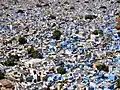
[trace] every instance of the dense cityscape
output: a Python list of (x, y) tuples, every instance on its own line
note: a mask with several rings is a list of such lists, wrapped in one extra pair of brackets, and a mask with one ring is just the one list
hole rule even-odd
[(120, 90), (120, 0), (0, 0), (0, 90)]

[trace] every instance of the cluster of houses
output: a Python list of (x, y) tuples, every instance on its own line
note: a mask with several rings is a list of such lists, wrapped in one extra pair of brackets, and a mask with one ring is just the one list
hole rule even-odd
[[(0, 9), (0, 72), (5, 73), (5, 79), (0, 80), (0, 90), (115, 90), (118, 86), (116, 85), (116, 81), (119, 80), (120, 74), (120, 30), (119, 26), (120, 22), (120, 14), (119, 16), (120, 8), (120, 3), (117, 2), (117, 0), (40, 0), (36, 1), (32, 0), (31, 3), (33, 4), (25, 5), (24, 7), (20, 4), (20, 0), (13, 0), (13, 5), (4, 2), (0, 3), (1, 4)], [(56, 30), (61, 32), (60, 38), (61, 39), (57, 40), (53, 38), (53, 34)], [(38, 56), (35, 52), (32, 58), (27, 50), (33, 48), (29, 53), (37, 51), (39, 52)], [(10, 66), (11, 60), (15, 60), (14, 66)], [(16, 55), (20, 58), (17, 62), (15, 58), (11, 58)], [(22, 44), (20, 44), (19, 37), (23, 37)], [(38, 57), (42, 54), (42, 59)]]

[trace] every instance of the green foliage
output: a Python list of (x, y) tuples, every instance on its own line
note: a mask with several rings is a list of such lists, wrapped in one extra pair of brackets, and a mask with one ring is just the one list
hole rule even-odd
[(97, 35), (103, 36), (103, 34), (104, 34), (102, 30), (94, 30), (92, 33), (92, 34)]
[(120, 32), (117, 33), (120, 38)]
[(16, 65), (19, 60), (20, 57), (17, 55), (9, 55), (9, 58), (2, 63), (3, 65), (8, 66), (12, 66)]
[(116, 82), (117, 89), (118, 88), (120, 88), (120, 80), (119, 78)]
[(13, 40), (17, 40), (16, 39), (14, 36), (13, 38), (6, 42), (7, 43), (12, 43)]
[(96, 65), (96, 66), (99, 71), (103, 71), (108, 72), (109, 71), (108, 66), (107, 66), (104, 64), (100, 64)]
[(5, 42), (8, 43), (6, 44), (11, 43), (13, 42), (10, 40)]
[(27, 41), (25, 37), (19, 37), (18, 42), (19, 40), (19, 44), (23, 44), (27, 43)]
[(14, 41), (12, 40), (16, 40), (16, 38), (14, 36), (11, 40)]
[(31, 56), (34, 58), (42, 58), (42, 55), (38, 52), (40, 51), (34, 50), (36, 51), (33, 51)]
[(117, 0), (117, 3), (120, 3), (120, 0)]
[(90, 59), (92, 55), (91, 53), (90, 53), (86, 55), (86, 58)]
[(98, 34), (101, 36), (103, 36), (103, 34), (104, 34), (102, 30), (98, 30)]
[(32, 46), (31, 48), (27, 49), (28, 54), (30, 54), (34, 51), (34, 47)]
[(15, 61), (19, 61), (19, 58), (21, 58), (17, 55), (9, 55), (9, 57), (10, 59)]
[(70, 64), (67, 64), (66, 67), (70, 68)]
[(60, 66), (57, 70), (58, 73), (61, 74), (65, 74), (66, 72), (65, 68), (61, 67)]
[(41, 58), (42, 59), (43, 58), (42, 54), (38, 53), (40, 52), (36, 50), (35, 51), (33, 45), (31, 48), (27, 49), (28, 55), (29, 53), (31, 57), (36, 58)]
[(78, 29), (75, 33), (78, 34), (79, 34), (79, 33)]
[(55, 16), (51, 14), (49, 17), (49, 18), (54, 19), (56, 19), (56, 16)]
[(26, 78), (27, 83), (28, 82), (32, 82), (33, 78), (33, 76), (30, 76)]
[(0, 73), (0, 80), (5, 78), (5, 73), (1, 72)]
[(53, 33), (53, 39), (59, 40), (61, 36), (62, 33), (58, 30), (55, 30)]
[(94, 30), (92, 33), (92, 34), (97, 35), (98, 35), (98, 30)]

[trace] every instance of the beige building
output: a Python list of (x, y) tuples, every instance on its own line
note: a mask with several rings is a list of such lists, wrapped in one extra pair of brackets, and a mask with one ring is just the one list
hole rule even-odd
[(0, 90), (14, 90), (14, 88), (15, 88), (13, 83), (10, 81), (6, 79), (2, 79), (4, 80), (0, 80)]
[(117, 17), (116, 20), (117, 23), (116, 28), (118, 30), (120, 30), (120, 17)]

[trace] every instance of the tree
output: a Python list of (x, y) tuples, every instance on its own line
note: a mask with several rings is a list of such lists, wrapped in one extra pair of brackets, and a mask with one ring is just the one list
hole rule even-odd
[(98, 35), (98, 30), (94, 30), (92, 33), (92, 34), (97, 35)]
[(56, 19), (56, 16), (51, 14), (49, 17), (51, 19)]
[(120, 88), (120, 80), (119, 78), (116, 82), (117, 89), (118, 88)]
[(27, 83), (28, 82), (32, 82), (33, 78), (33, 76), (30, 76), (26, 78)]
[(31, 55), (31, 57), (35, 58), (39, 58), (42, 59), (43, 58), (42, 54), (38, 53), (40, 52), (36, 50), (34, 50)]
[(27, 49), (28, 54), (30, 54), (30, 56), (34, 58), (38, 58), (42, 59), (43, 58), (42, 54), (40, 54), (38, 50), (35, 50), (33, 46), (31, 48)]
[(21, 58), (17, 55), (11, 55), (10, 53), (9, 58), (10, 59), (15, 61), (15, 62), (19, 61), (19, 58)]
[(34, 51), (34, 47), (32, 45), (32, 47), (27, 49), (28, 54), (30, 54)]
[(74, 33), (79, 34), (79, 30), (78, 30)]
[(92, 34), (97, 35), (103, 36), (104, 32), (101, 30), (94, 30), (92, 33)]
[(120, 0), (117, 0), (117, 3), (120, 3)]
[(97, 67), (96, 68), (100, 71), (103, 71), (108, 72), (109, 70), (108, 66), (107, 66), (104, 64), (99, 64), (95, 66)]
[(2, 63), (3, 65), (8, 66), (12, 66), (16, 65), (19, 60), (20, 57), (17, 55), (9, 55), (9, 58)]
[(11, 42), (17, 39), (14, 37), (8, 41), (5, 42), (8, 43), (13, 43)]
[(103, 34), (104, 34), (102, 30), (98, 30), (98, 34), (101, 36), (103, 36)]
[(58, 73), (61, 74), (65, 74), (66, 73), (66, 69), (62, 67), (59, 67), (57, 70)]
[(24, 80), (22, 73), (20, 77), (20, 82), (23, 82)]
[(55, 30), (53, 33), (53, 39), (59, 40), (61, 36), (62, 33), (58, 30)]
[(89, 52), (86, 56), (86, 58), (90, 59), (92, 54), (90, 53)]
[(27, 41), (25, 37), (19, 37), (18, 42), (19, 40), (19, 44), (23, 44), (27, 43)]
[(1, 72), (0, 73), (0, 80), (5, 78), (5, 73)]
[(120, 38), (120, 32), (117, 33)]

